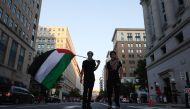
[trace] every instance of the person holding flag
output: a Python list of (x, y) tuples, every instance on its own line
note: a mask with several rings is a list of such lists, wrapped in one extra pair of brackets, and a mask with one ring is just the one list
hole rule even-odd
[[(98, 67), (100, 63), (100, 60), (95, 60), (91, 57), (93, 57), (93, 52), (91, 51), (90, 50), (87, 54), (88, 57), (86, 61), (85, 59), (82, 64), (82, 69), (80, 73), (80, 82), (83, 83), (83, 89), (84, 87), (83, 95), (83, 99), (82, 108), (85, 109), (91, 109), (91, 105), (90, 105), (92, 94), (92, 92), (94, 85), (95, 80), (94, 71), (97, 70)], [(96, 63), (97, 61), (97, 65)]]

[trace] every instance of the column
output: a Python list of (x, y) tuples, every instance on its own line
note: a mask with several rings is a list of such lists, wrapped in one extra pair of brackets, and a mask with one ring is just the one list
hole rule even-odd
[(165, 7), (166, 11), (166, 15), (168, 20), (167, 23), (168, 23), (168, 27), (172, 27), (176, 22), (176, 11), (175, 13), (176, 10), (174, 5), (174, 1), (172, 0), (164, 0)]
[(146, 40), (147, 46), (148, 49), (152, 44), (152, 39), (151, 41), (152, 37), (151, 39), (152, 35), (151, 32), (151, 28), (150, 24), (151, 26), (150, 19), (151, 21), (150, 17), (151, 17), (149, 13), (148, 7), (145, 1), (143, 2), (141, 2), (142, 7), (143, 7), (144, 21), (146, 34), (147, 42)]
[(189, 7), (190, 7), (190, 0), (184, 0), (184, 3), (186, 8)]
[(159, 0), (151, 0), (151, 4), (152, 10), (153, 14), (152, 12), (153, 17), (154, 27), (156, 39), (157, 42), (159, 39), (162, 35), (162, 26), (160, 12), (159, 4)]

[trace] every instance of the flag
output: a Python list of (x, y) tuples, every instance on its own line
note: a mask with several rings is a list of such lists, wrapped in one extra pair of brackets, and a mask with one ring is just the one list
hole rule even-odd
[(69, 50), (65, 49), (56, 49), (48, 51), (37, 57), (31, 65), (28, 71), (33, 76), (35, 80), (44, 86), (49, 89), (53, 87), (57, 81), (57, 80), (62, 74), (66, 69), (67, 67), (70, 63), (72, 59), (75, 55)]

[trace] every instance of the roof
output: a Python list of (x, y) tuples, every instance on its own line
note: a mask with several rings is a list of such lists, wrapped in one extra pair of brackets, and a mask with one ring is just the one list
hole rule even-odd
[(115, 28), (114, 35), (113, 33), (112, 42), (114, 40), (116, 32), (119, 31), (145, 31), (145, 29), (143, 28)]

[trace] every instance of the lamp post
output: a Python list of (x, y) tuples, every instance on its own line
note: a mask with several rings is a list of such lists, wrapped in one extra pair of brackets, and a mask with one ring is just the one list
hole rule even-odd
[[(190, 82), (188, 72), (186, 72), (186, 84), (185, 88), (189, 88), (190, 86)], [(189, 108), (190, 107), (189, 104), (189, 97), (188, 93), (185, 93), (185, 96), (186, 108)]]

